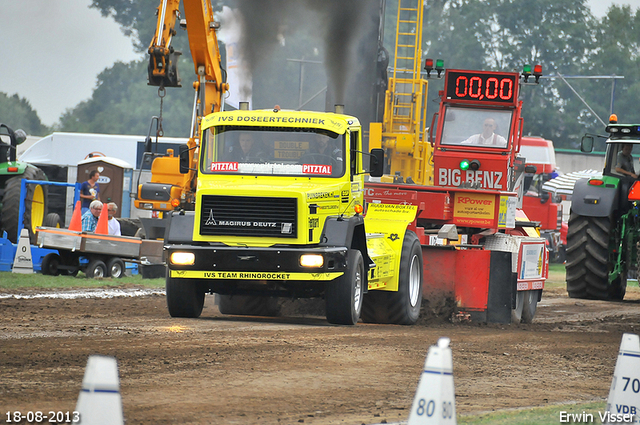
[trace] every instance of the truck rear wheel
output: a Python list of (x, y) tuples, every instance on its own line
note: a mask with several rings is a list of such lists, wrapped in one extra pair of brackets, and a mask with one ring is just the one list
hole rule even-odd
[(278, 297), (268, 297), (237, 295), (218, 295), (216, 297), (220, 314), (257, 316), (277, 316), (279, 312)]
[(365, 278), (364, 263), (361, 251), (350, 249), (347, 255), (347, 268), (344, 275), (328, 283), (325, 291), (326, 311), (326, 317), (328, 322), (334, 324), (355, 325), (359, 319), (362, 308)]
[(205, 291), (200, 282), (194, 280), (182, 279), (174, 279), (169, 276), (170, 270), (168, 270), (166, 280), (166, 296), (169, 313), (172, 317), (198, 318), (201, 314), (204, 304)]
[(362, 315), (363, 321), (370, 323), (383, 323), (407, 325), (412, 325), (416, 323), (419, 317), (422, 300), (423, 288), (423, 262), (420, 241), (414, 232), (407, 231), (404, 238), (400, 263), (398, 291), (393, 292), (387, 291), (371, 291), (365, 295)]
[[(21, 181), (23, 178), (29, 180), (47, 180), (44, 172), (38, 168), (33, 166), (28, 166), (22, 175), (11, 178), (6, 182), (4, 194), (2, 201), (1, 224), (0, 228), (6, 230), (9, 240), (13, 243), (17, 243), (18, 233)], [(47, 187), (39, 184), (31, 184), (27, 186), (24, 213), (22, 218), (24, 228), (29, 229), (31, 244), (37, 243), (35, 230), (37, 226), (42, 226), (45, 215), (47, 195)]]
[(626, 288), (626, 271), (610, 286), (608, 282), (609, 266), (609, 243), (612, 229), (614, 225), (609, 217), (589, 217), (581, 216), (572, 212), (570, 217), (567, 237), (566, 268), (567, 292), (571, 298), (606, 300), (612, 298), (622, 299)]

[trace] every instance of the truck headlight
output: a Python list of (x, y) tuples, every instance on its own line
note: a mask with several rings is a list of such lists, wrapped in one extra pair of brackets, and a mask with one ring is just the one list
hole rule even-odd
[(322, 267), (324, 263), (324, 259), (322, 255), (318, 254), (304, 254), (300, 256), (300, 265), (303, 267), (313, 267), (318, 268)]
[(195, 261), (195, 255), (190, 252), (173, 252), (170, 256), (170, 262), (175, 265), (193, 265)]

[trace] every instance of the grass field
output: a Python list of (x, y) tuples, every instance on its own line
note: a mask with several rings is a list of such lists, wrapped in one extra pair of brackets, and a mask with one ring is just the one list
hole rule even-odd
[[(555, 405), (546, 407), (499, 411), (485, 414), (459, 417), (457, 421), (458, 425), (556, 425), (560, 423), (560, 412), (566, 412), (566, 414), (580, 415), (582, 412), (593, 415), (594, 422), (586, 421), (583, 423), (600, 423), (600, 419), (599, 412), (603, 414), (606, 406), (605, 401), (582, 404), (573, 404)], [(570, 423), (580, 423), (575, 420)]]
[(142, 279), (141, 275), (128, 276), (118, 279), (107, 278), (97, 279), (88, 279), (81, 271), (76, 277), (68, 276), (50, 276), (37, 273), (31, 274), (22, 274), (7, 272), (0, 272), (0, 289), (22, 289), (45, 288), (77, 288), (139, 286), (154, 288), (165, 287), (165, 279)]

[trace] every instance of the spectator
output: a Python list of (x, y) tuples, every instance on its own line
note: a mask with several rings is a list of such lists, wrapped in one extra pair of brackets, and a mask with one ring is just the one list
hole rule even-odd
[(633, 158), (631, 154), (633, 147), (632, 143), (625, 143), (620, 150), (617, 155), (617, 162), (615, 167), (615, 171), (621, 174), (637, 179), (638, 177), (635, 171), (633, 163)]
[(121, 227), (119, 221), (115, 218), (116, 212), (117, 214), (118, 207), (115, 202), (110, 202), (107, 204), (108, 208), (108, 235), (114, 235), (121, 236)]
[(480, 146), (492, 146), (507, 148), (507, 140), (502, 136), (496, 133), (497, 127), (496, 121), (492, 118), (488, 118), (484, 120), (482, 133), (472, 135), (467, 139), (460, 143), (463, 144), (470, 144)]
[(267, 156), (263, 148), (262, 144), (254, 140), (254, 135), (249, 132), (240, 132), (238, 143), (233, 146), (230, 152), (230, 160), (235, 162), (244, 163), (262, 163), (266, 161)]
[(82, 183), (80, 190), (80, 197), (82, 202), (81, 207), (81, 211), (83, 215), (89, 210), (91, 202), (94, 200), (99, 200), (99, 185), (97, 182), (100, 176), (99, 172), (96, 170), (91, 170), (89, 176), (89, 180)]
[(98, 219), (101, 213), (103, 206), (102, 202), (98, 200), (93, 200), (90, 204), (89, 210), (83, 214), (81, 219), (82, 225), (82, 231), (89, 232), (94, 232), (97, 225)]
[(310, 142), (310, 147), (306, 153), (301, 158), (301, 162), (306, 163), (330, 165), (337, 166), (341, 171), (343, 159), (342, 150), (335, 146), (332, 140), (327, 136), (315, 133), (314, 140)]

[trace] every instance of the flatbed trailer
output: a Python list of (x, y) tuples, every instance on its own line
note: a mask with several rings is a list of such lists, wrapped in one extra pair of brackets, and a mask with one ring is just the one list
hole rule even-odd
[(162, 263), (162, 257), (163, 241), (142, 239), (135, 237), (107, 235), (58, 228), (38, 227), (37, 238), (38, 247), (58, 250), (58, 254), (50, 253), (42, 259), (42, 274), (57, 275), (61, 273), (69, 275), (75, 275), (82, 270), (89, 278), (111, 277), (118, 278), (123, 276), (125, 271), (125, 262), (139, 262), (145, 259), (152, 263)]

